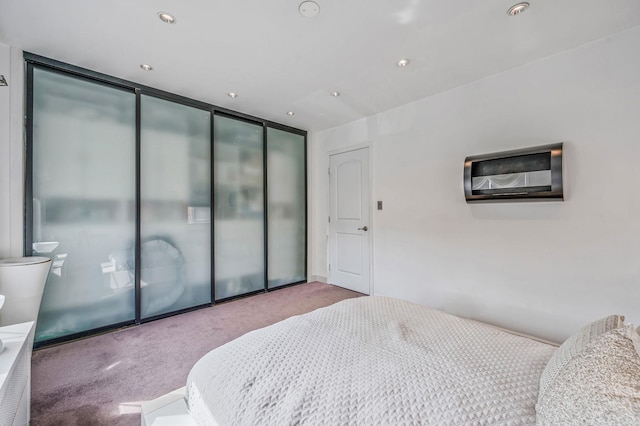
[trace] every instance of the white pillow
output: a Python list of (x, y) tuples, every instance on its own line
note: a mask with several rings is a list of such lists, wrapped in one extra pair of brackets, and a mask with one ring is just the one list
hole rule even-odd
[(536, 407), (536, 424), (540, 426), (571, 425), (624, 426), (640, 426), (640, 357), (636, 351), (626, 329), (620, 328), (604, 333), (587, 345), (581, 353), (569, 361), (549, 385)]
[(619, 315), (612, 315), (593, 322), (587, 325), (572, 335), (563, 343), (549, 360), (541, 376), (538, 397), (538, 402), (543, 397), (547, 388), (553, 381), (557, 375), (571, 359), (579, 355), (587, 345), (604, 333), (623, 326), (624, 317)]

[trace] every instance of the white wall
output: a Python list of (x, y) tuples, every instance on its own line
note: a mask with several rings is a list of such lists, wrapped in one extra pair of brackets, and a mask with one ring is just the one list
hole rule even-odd
[(22, 51), (5, 45), (0, 44), (0, 74), (4, 75), (9, 85), (5, 87), (0, 87), (0, 258), (21, 256), (23, 252), (22, 216), (23, 212), (23, 133), (22, 129), (23, 121), (23, 90), (24, 84)]
[[(637, 324), (640, 320), (640, 111), (640, 58), (636, 53), (640, 44), (640, 26), (616, 35), (362, 120), (311, 135), (311, 276), (326, 276), (326, 237), (328, 152), (337, 148), (369, 141), (373, 142), (373, 201), (384, 200), (384, 210), (373, 212), (374, 293), (406, 299), (466, 317), (474, 318), (560, 341), (582, 325), (610, 313), (621, 313)], [(463, 192), (463, 162), (466, 156), (552, 143), (565, 141), (565, 202), (485, 204), (466, 205)]]
[[(10, 200), (9, 195), (11, 191), (10, 182), (10, 87), (0, 87), (0, 258), (7, 257), (10, 250)], [(11, 84), (10, 77), (10, 47), (0, 44), (0, 72)]]

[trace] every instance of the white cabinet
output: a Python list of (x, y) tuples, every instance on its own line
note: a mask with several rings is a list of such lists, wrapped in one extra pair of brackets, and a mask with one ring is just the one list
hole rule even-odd
[(33, 342), (34, 321), (0, 327), (0, 338), (4, 345), (4, 349), (0, 354), (0, 425), (6, 425), (19, 426), (28, 425), (30, 414), (30, 392), (31, 358)]

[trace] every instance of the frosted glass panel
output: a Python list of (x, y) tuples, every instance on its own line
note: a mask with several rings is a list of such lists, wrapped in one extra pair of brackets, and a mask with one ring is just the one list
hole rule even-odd
[(268, 206), (268, 284), (270, 288), (306, 280), (305, 271), (305, 253), (306, 239), (305, 216), (305, 144), (304, 136), (269, 128), (267, 135)]
[(33, 82), (33, 173), (32, 177), (33, 201), (32, 246), (34, 255), (51, 257), (53, 261), (45, 288), (36, 331), (36, 342), (42, 341), (135, 319), (135, 310), (133, 285), (135, 222), (135, 97), (133, 93), (34, 67)]
[(262, 126), (215, 115), (214, 120), (214, 184), (215, 218), (214, 234), (215, 242), (215, 296), (218, 300), (258, 290), (264, 289), (265, 264), (264, 259), (264, 217), (263, 138), (263, 130)]
[(211, 235), (210, 212), (210, 112), (145, 95), (141, 97), (141, 263), (141, 317), (146, 318), (211, 302)]

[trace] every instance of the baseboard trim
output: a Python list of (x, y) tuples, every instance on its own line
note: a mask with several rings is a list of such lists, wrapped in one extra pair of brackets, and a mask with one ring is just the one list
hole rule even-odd
[(326, 277), (316, 275), (312, 275), (309, 281), (318, 281), (326, 283), (328, 282)]

